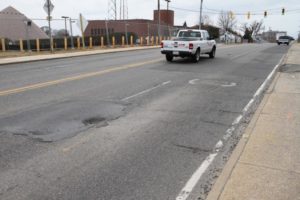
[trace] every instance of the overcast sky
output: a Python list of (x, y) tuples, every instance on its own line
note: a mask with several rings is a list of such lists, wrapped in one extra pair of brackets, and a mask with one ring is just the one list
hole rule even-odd
[[(220, 0), (204, 0), (203, 9), (204, 15), (208, 15), (215, 25), (218, 17), (218, 11), (222, 10), (240, 14), (246, 13), (243, 15), (236, 15), (239, 25), (246, 22), (250, 23), (254, 20), (264, 20), (264, 24), (267, 30), (271, 29), (273, 30), (288, 31), (288, 34), (296, 37), (300, 29), (300, 0), (228, 0), (224, 1)], [(103, 19), (107, 18), (107, 14), (108, 0), (86, 0), (82, 1), (66, 0), (51, 0), (55, 7), (52, 14), (53, 18), (59, 18), (63, 15), (72, 17), (77, 19), (80, 12), (88, 19)], [(197, 24), (199, 22), (199, 18), (200, 0), (171, 0), (170, 6), (175, 12), (175, 21), (176, 25), (181, 25), (186, 21), (189, 26)], [(44, 0), (0, 0), (0, 7), (1, 10), (10, 5), (14, 7), (25, 15), (30, 18), (36, 19), (40, 18), (45, 19), (46, 15), (45, 11), (43, 9)], [(153, 19), (153, 10), (157, 8), (157, 0), (127, 0), (128, 2), (129, 18), (136, 18)], [(252, 13), (263, 14), (264, 10), (267, 10), (269, 15), (266, 19), (261, 15), (251, 15), (250, 21), (246, 19), (246, 14), (249, 10)], [(55, 21), (52, 25), (56, 28), (64, 28), (64, 24), (63, 21)], [(167, 4), (166, 4), (165, 0), (161, 0), (161, 8), (165, 9)], [(286, 10), (286, 15), (280, 15), (280, 11), (283, 6)], [(35, 20), (38, 25), (46, 25), (46, 22)]]

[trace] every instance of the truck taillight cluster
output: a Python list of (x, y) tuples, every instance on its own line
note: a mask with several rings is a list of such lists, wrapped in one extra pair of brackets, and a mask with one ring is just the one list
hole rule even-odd
[(161, 43), (161, 47), (162, 49), (164, 45), (162, 41)]
[(193, 44), (191, 42), (189, 45), (189, 49), (193, 49)]

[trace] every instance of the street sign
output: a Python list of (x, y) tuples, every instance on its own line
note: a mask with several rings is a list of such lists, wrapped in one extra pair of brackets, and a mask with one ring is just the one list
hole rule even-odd
[[(51, 14), (54, 8), (54, 6), (50, 0), (46, 0), (46, 1), (43, 8), (44, 8), (44, 9), (47, 14)], [(48, 13), (48, 6), (49, 8), (50, 13)]]

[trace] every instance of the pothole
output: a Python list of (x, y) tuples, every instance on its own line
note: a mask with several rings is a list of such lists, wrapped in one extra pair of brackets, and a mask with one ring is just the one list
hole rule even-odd
[(86, 126), (91, 125), (96, 125), (98, 124), (106, 121), (106, 119), (102, 117), (92, 117), (87, 119), (86, 119), (81, 122)]

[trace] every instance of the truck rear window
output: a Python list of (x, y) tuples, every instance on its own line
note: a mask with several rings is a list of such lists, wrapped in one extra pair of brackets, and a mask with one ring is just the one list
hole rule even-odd
[(178, 38), (179, 37), (197, 37), (197, 38), (201, 37), (201, 33), (200, 32), (186, 31), (183, 31), (179, 32)]

